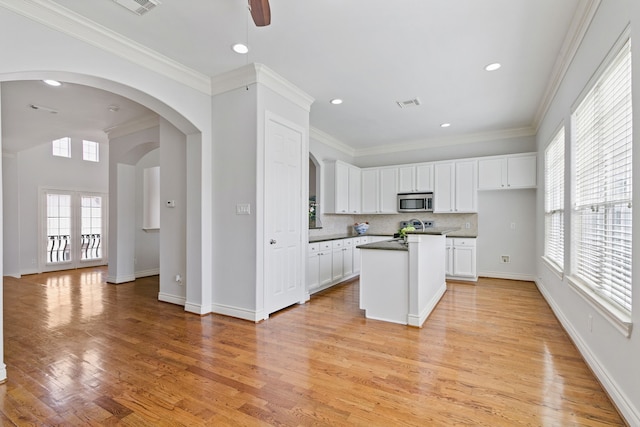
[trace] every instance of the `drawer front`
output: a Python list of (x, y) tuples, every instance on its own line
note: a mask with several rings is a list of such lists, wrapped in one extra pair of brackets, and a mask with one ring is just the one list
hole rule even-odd
[(319, 243), (320, 247), (320, 250), (330, 250), (332, 247), (332, 242), (330, 241), (324, 241), (326, 242), (321, 242)]
[(453, 244), (456, 246), (468, 246), (475, 247), (476, 245), (476, 239), (472, 238), (455, 238), (452, 240), (454, 240)]
[(318, 243), (312, 243), (308, 245), (308, 253), (310, 254), (319, 252), (320, 246), (320, 244)]
[(348, 238), (350, 239), (344, 239), (343, 242), (345, 247), (352, 247), (354, 244), (354, 239)]
[(344, 240), (334, 240), (332, 243), (334, 244), (332, 245), (333, 249), (340, 248), (342, 248), (344, 245)]

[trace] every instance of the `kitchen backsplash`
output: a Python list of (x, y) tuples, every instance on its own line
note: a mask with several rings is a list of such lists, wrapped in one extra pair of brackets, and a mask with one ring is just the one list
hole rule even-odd
[[(309, 230), (309, 237), (317, 237), (337, 235), (355, 235), (352, 225), (357, 222), (368, 222), (370, 226), (366, 234), (372, 234), (391, 235), (398, 232), (400, 226), (400, 222), (416, 218), (425, 221), (434, 221), (436, 227), (447, 227), (460, 228), (465, 235), (472, 236), (477, 236), (478, 224), (478, 213), (458, 214), (411, 213), (406, 214), (384, 215), (336, 215), (326, 214), (322, 215), (322, 229), (317, 229)], [(469, 228), (465, 228), (468, 222)]]

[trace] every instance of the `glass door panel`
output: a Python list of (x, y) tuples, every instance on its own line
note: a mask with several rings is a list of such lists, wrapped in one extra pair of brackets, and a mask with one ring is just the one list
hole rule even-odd
[(46, 259), (47, 264), (52, 264), (67, 263), (72, 261), (72, 248), (73, 246), (71, 238), (72, 232), (72, 218), (71, 195), (67, 194), (47, 194), (47, 236)]

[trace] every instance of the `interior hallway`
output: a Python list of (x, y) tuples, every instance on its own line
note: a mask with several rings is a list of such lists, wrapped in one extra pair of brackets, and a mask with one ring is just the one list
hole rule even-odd
[(119, 285), (106, 285), (106, 267), (27, 276), (20, 279), (4, 277), (5, 346), (8, 382), (0, 387), (0, 424), (5, 425), (227, 425), (414, 425), (418, 426), (475, 425), (571, 425), (592, 426), (625, 425), (533, 283), (482, 278), (476, 285), (449, 282), (448, 290), (422, 329), (365, 319), (358, 307), (358, 280), (336, 286), (313, 296), (310, 302), (285, 309), (259, 324), (217, 315), (201, 317), (183, 311), (183, 307), (158, 302), (158, 276)]

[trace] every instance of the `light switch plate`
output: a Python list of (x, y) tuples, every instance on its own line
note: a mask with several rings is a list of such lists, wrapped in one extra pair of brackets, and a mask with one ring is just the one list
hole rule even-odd
[(237, 204), (236, 207), (236, 214), (239, 215), (248, 215), (251, 213), (250, 210), (250, 204), (246, 203), (242, 203), (244, 204)]

